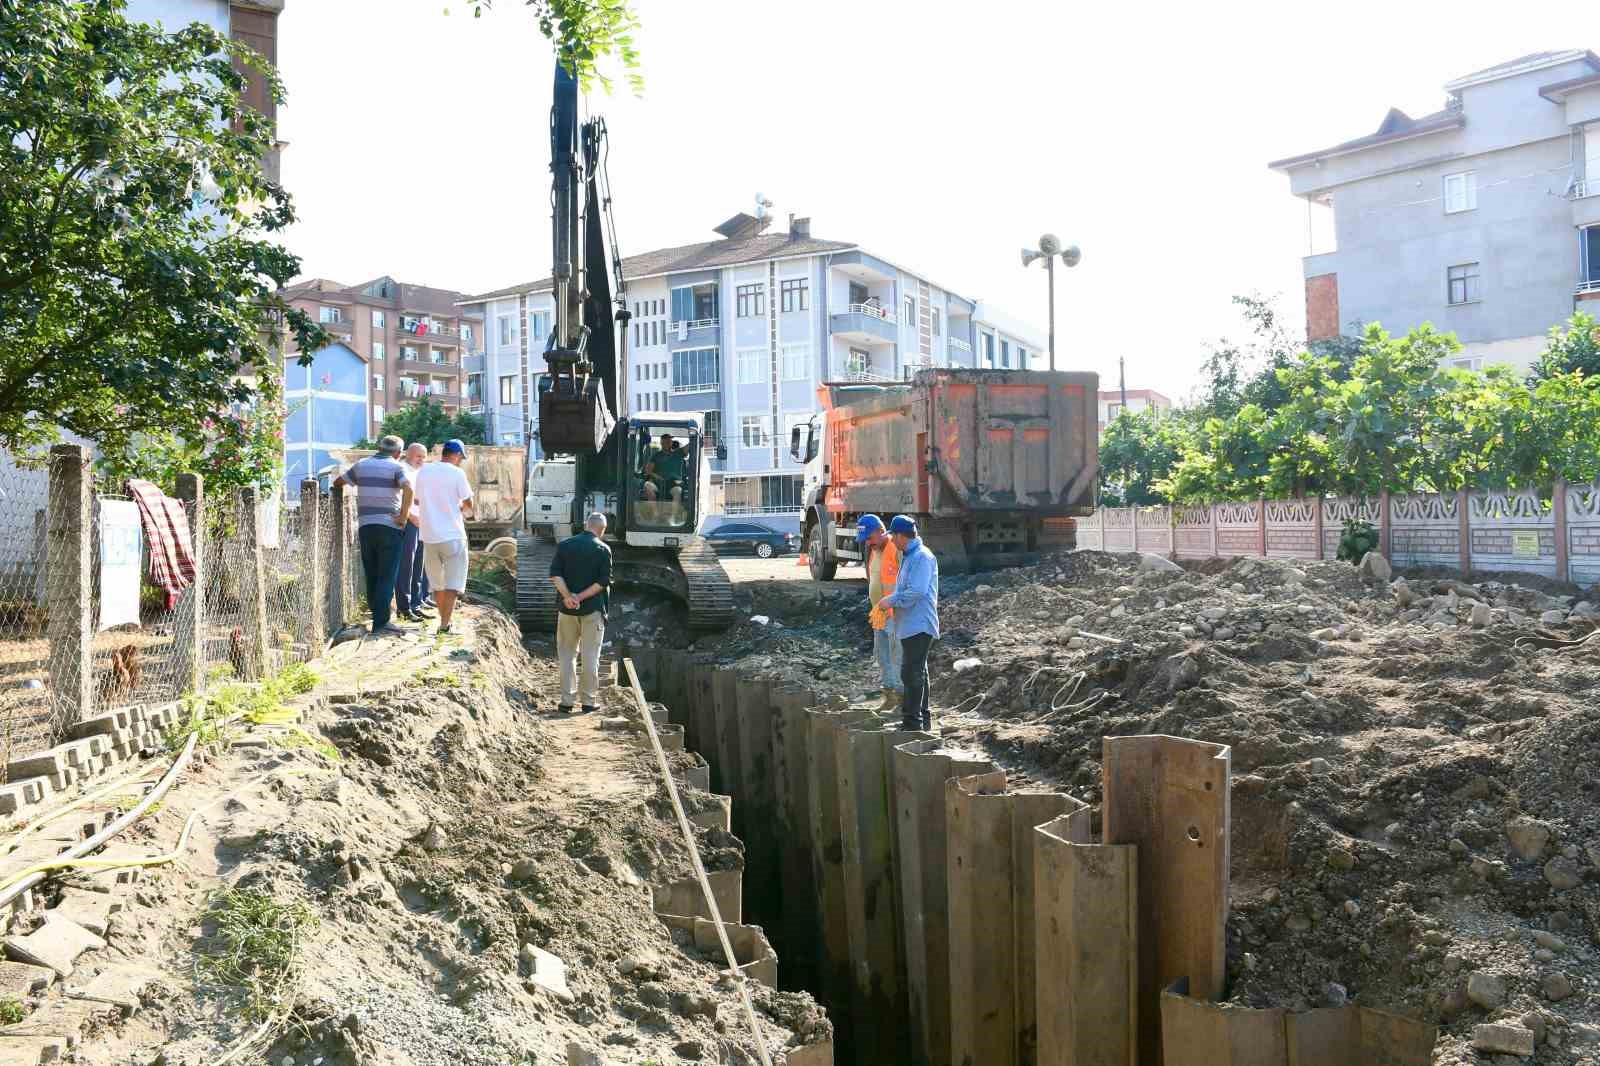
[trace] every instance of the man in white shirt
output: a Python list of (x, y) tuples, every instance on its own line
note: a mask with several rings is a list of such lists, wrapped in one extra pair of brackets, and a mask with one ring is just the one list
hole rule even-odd
[(465, 457), (464, 444), (456, 438), (443, 443), (440, 461), (424, 465), (415, 475), (415, 492), (425, 567), (439, 613), (438, 633), (449, 634), (456, 597), (464, 591), (468, 567), (468, 544), (463, 517), (472, 511), (472, 493), (470, 484), (460, 466)]
[[(422, 545), (420, 540), (419, 509), (413, 501), (402, 542), (395, 596), (397, 615), (408, 622), (420, 623), (435, 616), (424, 602), (429, 593), (429, 585), (424, 571)], [(415, 477), (426, 461), (428, 448), (419, 441), (409, 444), (404, 454), (405, 476), (415, 492)]]

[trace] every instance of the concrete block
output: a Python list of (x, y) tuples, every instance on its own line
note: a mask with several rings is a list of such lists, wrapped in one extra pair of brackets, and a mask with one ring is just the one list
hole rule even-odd
[(62, 1061), (68, 1050), (68, 1042), (64, 1037), (46, 1036), (0, 1036), (0, 1066), (36, 1066)]
[(143, 991), (161, 980), (161, 974), (145, 968), (128, 966), (111, 966), (83, 982), (68, 982), (62, 991), (69, 998), (103, 1003), (121, 1008), (126, 1013), (130, 1014), (141, 1008)]
[[(711, 919), (712, 915), (697, 878), (692, 877), (652, 887), (653, 910), (658, 914)], [(735, 869), (729, 870), (707, 871), (707, 878), (721, 918), (725, 922), (742, 922), (742, 893), (743, 871)]]
[(19, 813), (29, 807), (42, 802), (48, 792), (48, 782), (43, 778), (35, 777), (22, 780), (16, 780), (0, 786), (0, 815), (7, 815)]
[(10, 760), (6, 767), (6, 781), (11, 782), (37, 777), (55, 778), (59, 776), (67, 767), (63, 754), (59, 749), (51, 749)]
[(1077, 811), (1035, 828), (1036, 1016), (1038, 1020), (1038, 1066), (1130, 1066), (1136, 1059), (1137, 1019), (1137, 848), (1132, 845), (1091, 845), (1087, 811)]
[(49, 968), (20, 962), (6, 961), (0, 963), (0, 997), (19, 999), (44, 990), (56, 979), (56, 972)]
[(132, 720), (128, 709), (124, 708), (97, 715), (81, 722), (72, 729), (71, 734), (74, 738), (81, 738), (96, 734), (113, 735), (127, 731), (130, 727)]
[(1195, 999), (1216, 1000), (1223, 994), (1225, 971), (1224, 933), (1229, 881), (1231, 752), (1227, 746), (1158, 735), (1104, 738), (1103, 841), (1108, 844), (1133, 844), (1138, 847), (1139, 1057), (1140, 1066), (1162, 1066), (1163, 991), (1185, 977)]
[(72, 975), (75, 960), (86, 951), (101, 949), (107, 945), (103, 939), (69, 919), (47, 913), (44, 924), (32, 933), (21, 936), (7, 936), (4, 945), (7, 956), (13, 960), (50, 968), (64, 978)]
[(978, 753), (945, 748), (940, 741), (923, 739), (896, 745), (890, 762), (899, 848), (898, 864), (912, 1063), (916, 1066), (950, 1066), (950, 993), (948, 863), (945, 782), (954, 777), (965, 777), (992, 771), (995, 767)]
[(675, 777), (681, 789), (692, 789), (704, 792), (711, 792), (711, 777), (710, 766), (698, 752), (690, 752), (691, 766)]
[(710, 801), (699, 810), (688, 814), (688, 819), (692, 825), (721, 830), (725, 832), (730, 831), (731, 819), (731, 801), (728, 797), (709, 793), (705, 798)]
[(119, 895), (69, 888), (63, 891), (61, 900), (50, 914), (70, 920), (99, 937), (105, 937), (110, 916), (122, 909), (124, 903)]
[(555, 955), (537, 947), (532, 947), (532, 971), (529, 979), (538, 986), (545, 989), (564, 1001), (570, 1002), (575, 998), (566, 981), (566, 968), (564, 962)]

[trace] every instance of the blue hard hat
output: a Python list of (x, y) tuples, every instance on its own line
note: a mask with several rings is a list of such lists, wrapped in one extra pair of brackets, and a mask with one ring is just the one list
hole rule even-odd
[(893, 534), (904, 534), (913, 537), (917, 535), (917, 529), (915, 521), (909, 516), (902, 514), (893, 517), (888, 526), (889, 532)]
[(883, 529), (883, 522), (877, 515), (868, 513), (858, 519), (857, 541), (862, 544), (872, 535)]
[(446, 454), (458, 453), (464, 455), (465, 451), (465, 447), (462, 441), (458, 439), (453, 438), (445, 441), (442, 446), (441, 453)]

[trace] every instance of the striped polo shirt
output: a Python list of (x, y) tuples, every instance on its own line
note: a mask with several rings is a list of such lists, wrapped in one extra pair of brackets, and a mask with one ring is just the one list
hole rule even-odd
[(358, 526), (385, 524), (394, 527), (394, 518), (399, 515), (403, 491), (407, 483), (406, 469), (402, 463), (393, 458), (377, 455), (358, 460), (344, 475), (345, 481), (356, 486)]

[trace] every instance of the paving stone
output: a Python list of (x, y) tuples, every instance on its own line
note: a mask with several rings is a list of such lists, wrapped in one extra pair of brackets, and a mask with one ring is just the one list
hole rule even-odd
[(62, 752), (52, 749), (11, 760), (6, 765), (6, 781), (18, 781), (35, 777), (53, 777), (59, 775), (66, 767)]
[(72, 920), (47, 913), (44, 924), (32, 933), (22, 936), (9, 936), (3, 942), (7, 955), (17, 961), (49, 967), (63, 977), (72, 975), (75, 960), (87, 950), (104, 948), (106, 944), (104, 940)]
[(29, 1037), (56, 1037), (64, 1040), (69, 1048), (77, 1046), (85, 1029), (92, 1025), (112, 1021), (120, 1015), (119, 1009), (97, 1001), (61, 999), (49, 1002), (20, 1023), (0, 1028), (0, 1038)]
[(570, 1001), (574, 998), (566, 980), (566, 968), (564, 962), (556, 956), (544, 950), (530, 945), (532, 953), (532, 973), (530, 979), (533, 983), (549, 991), (563, 1001)]
[(131, 966), (112, 966), (82, 983), (68, 983), (63, 990), (69, 998), (99, 1002), (119, 1007), (126, 1013), (134, 1013), (142, 1004), (142, 994), (146, 988), (160, 980), (160, 975), (152, 970)]
[(43, 777), (34, 777), (10, 782), (0, 787), (0, 815), (14, 814), (28, 807), (42, 802), (48, 793), (49, 782)]
[(121, 896), (106, 893), (71, 888), (64, 890), (60, 903), (49, 913), (72, 921), (99, 937), (105, 937), (110, 916), (124, 908)]
[(83, 721), (73, 728), (72, 735), (76, 738), (81, 738), (96, 734), (115, 735), (126, 732), (130, 727), (132, 720), (128, 709), (124, 708), (101, 714)]
[(68, 1049), (68, 1042), (64, 1037), (48, 1036), (0, 1036), (0, 1066), (38, 1066), (62, 1061)]
[(56, 978), (56, 972), (49, 968), (20, 962), (0, 961), (0, 997), (8, 997), (18, 999), (46, 989)]

